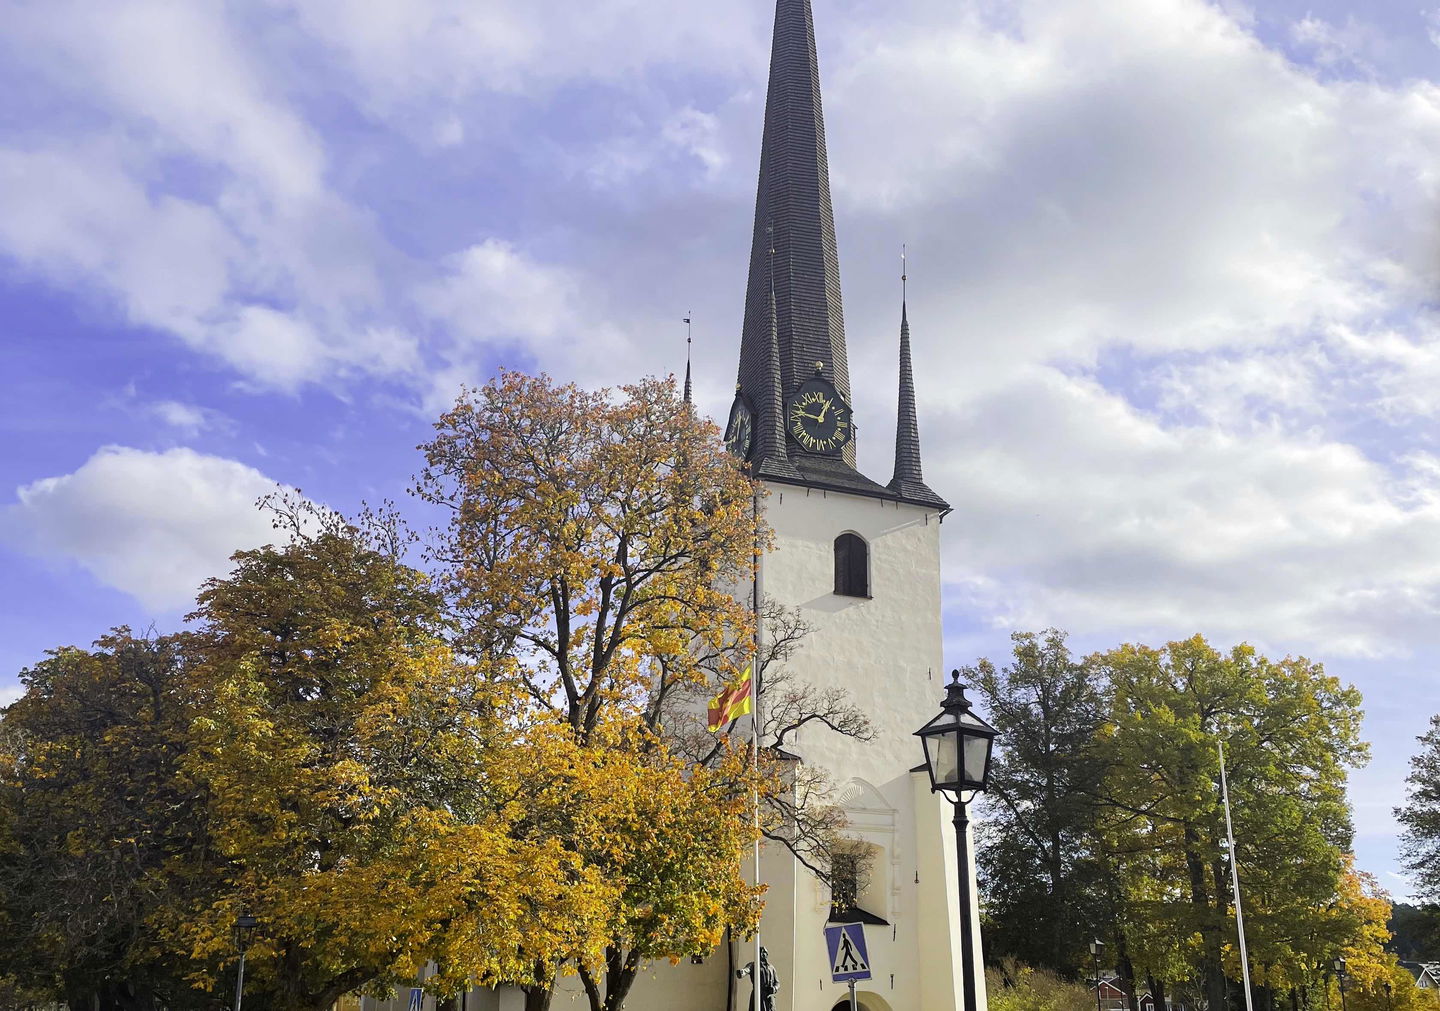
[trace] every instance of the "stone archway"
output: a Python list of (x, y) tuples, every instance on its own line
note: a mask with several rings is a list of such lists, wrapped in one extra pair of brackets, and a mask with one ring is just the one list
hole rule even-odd
[[(876, 994), (863, 990), (857, 989), (857, 1002), (859, 1011), (892, 1011), (891, 1005), (883, 998)], [(850, 1003), (848, 994), (838, 1000), (829, 1011), (850, 1011)]]

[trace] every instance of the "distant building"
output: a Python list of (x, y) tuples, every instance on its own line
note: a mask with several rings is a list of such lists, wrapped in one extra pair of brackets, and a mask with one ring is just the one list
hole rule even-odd
[[(1129, 992), (1123, 980), (1113, 973), (1106, 973), (1101, 976), (1099, 983), (1099, 1011), (1130, 1011)], [(1156, 1002), (1152, 994), (1147, 990), (1141, 990), (1136, 997), (1140, 1011), (1156, 1011)], [(1176, 1003), (1167, 995), (1164, 1011), (1184, 1011), (1184, 1005)], [(1095, 988), (1095, 981), (1093, 977), (1087, 981), (1091, 987)]]
[(1428, 990), (1440, 990), (1440, 962), (1415, 962), (1402, 960), (1399, 964), (1412, 974), (1418, 988)]

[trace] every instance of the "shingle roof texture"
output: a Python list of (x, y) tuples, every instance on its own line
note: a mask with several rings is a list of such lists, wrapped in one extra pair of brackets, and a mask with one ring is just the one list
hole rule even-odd
[(943, 508), (947, 505), (922, 482), (907, 327), (902, 327), (901, 397), (895, 478), (888, 489), (857, 472), (854, 438), (837, 457), (812, 454), (785, 438), (784, 398), (819, 368), (853, 409), (846, 341), (811, 0), (777, 0), (769, 81), (738, 374), (739, 386), (756, 411), (755, 473), (759, 477)]
[[(768, 410), (771, 387), (778, 384), (782, 397), (814, 373), (815, 363), (849, 403), (851, 399), (839, 274), (811, 5), (810, 0), (778, 0), (758, 185), (739, 369), (739, 383), (760, 412)], [(769, 302), (771, 262), (774, 266), (775, 318), (779, 351), (778, 374), (768, 358), (771, 318)], [(854, 467), (854, 441), (844, 451), (844, 460)]]
[(902, 315), (900, 331), (900, 350), (898, 411), (895, 450), (895, 470), (888, 487), (899, 496), (909, 501), (932, 504), (940, 508), (948, 508), (948, 504), (925, 484), (922, 470), (907, 306), (902, 301)]

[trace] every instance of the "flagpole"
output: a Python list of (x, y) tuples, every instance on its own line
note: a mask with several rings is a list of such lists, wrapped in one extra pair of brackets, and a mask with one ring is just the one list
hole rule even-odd
[(1226, 822), (1228, 849), (1231, 870), (1233, 899), (1235, 906), (1240, 959), (1242, 970), (1247, 1011), (1254, 1011), (1243, 917), (1238, 876), (1238, 864), (1236, 855), (1223, 745), (1223, 741), (1217, 741), (1220, 765), (1222, 793)]
[[(753, 574), (753, 606), (755, 623), (754, 652), (750, 681), (752, 729), (751, 749), (753, 770), (758, 776), (759, 764), (759, 742), (761, 719), (759, 695), (762, 637), (761, 606), (763, 586), (762, 571), (762, 557), (759, 550), (760, 493), (757, 486), (753, 499), (753, 517), (755, 524), (755, 552)], [(752, 810), (755, 836), (753, 858), (754, 880), (758, 887), (761, 879), (760, 819), (758, 785), (758, 780), (752, 788)], [(752, 1011), (761, 1011), (761, 930), (757, 919), (752, 977)]]

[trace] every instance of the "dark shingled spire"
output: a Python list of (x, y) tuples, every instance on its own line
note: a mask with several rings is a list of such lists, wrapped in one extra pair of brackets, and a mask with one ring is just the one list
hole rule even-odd
[[(784, 407), (781, 389), (777, 383), (770, 383), (766, 392), (766, 399), (756, 402), (756, 444), (753, 457), (755, 476), (797, 481), (803, 479), (785, 451)], [(765, 362), (767, 368), (779, 369), (779, 329), (776, 297), (772, 280), (768, 300), (770, 320)]]
[(687, 404), (692, 403), (692, 388), (691, 365), (689, 350), (689, 340), (687, 337), (687, 360), (683, 391), (683, 402)]
[(910, 335), (906, 302), (902, 296), (902, 317), (900, 331), (899, 387), (894, 474), (888, 486), (897, 496), (908, 501), (948, 509), (948, 504), (929, 488), (923, 480), (913, 375)]
[[(814, 374), (815, 362), (846, 400), (852, 403), (813, 23), (810, 0), (777, 0), (775, 25), (738, 377), (744, 394), (760, 409), (769, 404), (776, 389), (782, 399), (804, 379)], [(843, 465), (832, 459), (824, 469), (847, 470), (855, 467), (854, 441), (843, 450)], [(814, 457), (782, 441), (781, 446), (803, 470)], [(777, 319), (777, 357), (772, 361), (769, 352), (771, 318)], [(773, 317), (768, 302), (774, 251), (773, 285), (777, 308)]]

